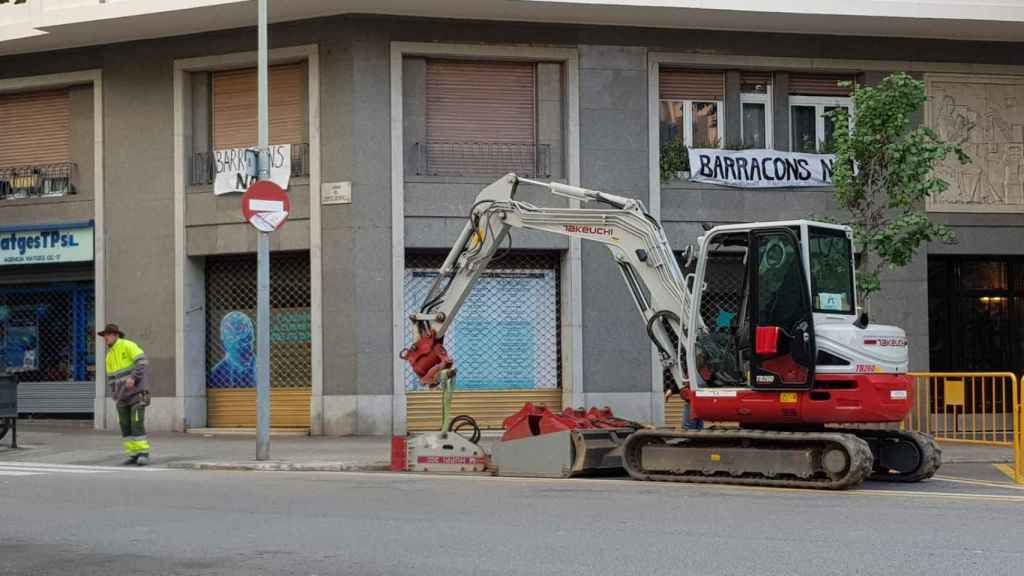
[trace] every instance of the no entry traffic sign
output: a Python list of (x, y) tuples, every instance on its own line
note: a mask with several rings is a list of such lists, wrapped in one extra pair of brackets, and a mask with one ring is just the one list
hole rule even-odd
[(262, 232), (272, 232), (282, 227), (290, 211), (290, 205), (288, 196), (282, 188), (270, 180), (264, 180), (253, 183), (242, 196), (242, 209), (244, 218), (256, 228)]

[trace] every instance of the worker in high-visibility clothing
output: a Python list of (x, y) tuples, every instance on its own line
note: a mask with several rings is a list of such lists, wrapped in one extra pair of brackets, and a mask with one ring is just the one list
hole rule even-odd
[(103, 331), (98, 333), (104, 340), (107, 347), (106, 360), (106, 376), (112, 397), (116, 403), (124, 450), (127, 456), (123, 464), (143, 466), (149, 464), (150, 448), (145, 429), (145, 409), (151, 399), (147, 388), (145, 378), (148, 365), (148, 360), (142, 348), (134, 342), (125, 338), (123, 333), (116, 324), (107, 324)]

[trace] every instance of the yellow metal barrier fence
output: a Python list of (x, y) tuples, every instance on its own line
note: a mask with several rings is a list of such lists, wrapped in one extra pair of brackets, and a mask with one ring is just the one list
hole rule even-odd
[(940, 441), (1010, 447), (1014, 450), (1013, 474), (1016, 482), (1024, 485), (1024, 440), (1022, 436), (1022, 419), (1020, 382), (1014, 373), (1002, 372), (925, 372), (911, 374), (914, 378), (914, 404), (903, 424), (904, 428), (930, 434)]

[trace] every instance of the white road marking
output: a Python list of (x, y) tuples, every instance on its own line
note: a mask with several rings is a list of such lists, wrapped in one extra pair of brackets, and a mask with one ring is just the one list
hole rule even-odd
[(119, 467), (109, 466), (76, 465), (13, 461), (11, 462), (0, 462), (0, 475), (7, 476), (19, 476), (53, 474), (84, 475), (107, 474), (118, 472), (155, 472), (166, 470), (162, 468), (125, 466)]

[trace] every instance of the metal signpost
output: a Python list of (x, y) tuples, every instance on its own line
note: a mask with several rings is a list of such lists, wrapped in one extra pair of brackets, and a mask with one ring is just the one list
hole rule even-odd
[[(265, 460), (269, 458), (270, 431), (270, 346), (269, 338), (270, 308), (269, 231), (258, 228), (257, 315), (257, 446), (256, 460)], [(270, 171), (268, 149), (269, 135), (268, 82), (267, 0), (258, 0), (258, 159), (257, 180), (268, 180)], [(247, 208), (247, 202), (243, 199), (243, 206)]]

